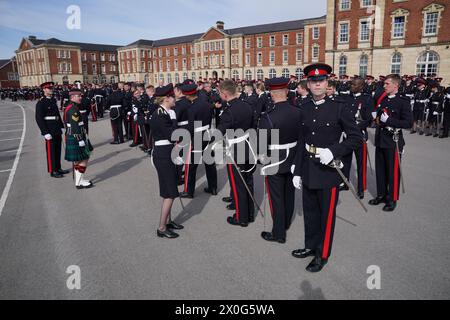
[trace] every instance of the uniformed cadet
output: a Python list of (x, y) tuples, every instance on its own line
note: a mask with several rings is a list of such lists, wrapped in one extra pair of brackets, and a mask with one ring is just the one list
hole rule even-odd
[[(202, 161), (203, 157), (203, 152), (207, 147), (210, 141), (204, 141), (206, 132), (211, 129), (211, 126), (213, 110), (210, 104), (204, 99), (199, 99), (197, 96), (197, 85), (193, 83), (191, 84), (184, 84), (181, 88), (182, 92), (191, 103), (187, 110), (188, 118), (188, 123), (187, 128), (191, 135), (191, 141), (190, 152), (186, 158), (184, 191), (179, 196), (183, 198), (193, 198), (194, 196), (196, 183), (196, 174), (199, 161)], [(217, 172), (215, 164), (204, 163), (208, 186), (204, 190), (204, 191), (213, 195), (217, 195)], [(198, 136), (201, 143), (197, 144), (195, 136)]]
[[(297, 141), (300, 130), (300, 109), (294, 106), (287, 101), (288, 97), (288, 89), (289, 79), (285, 78), (274, 78), (266, 81), (266, 87), (270, 90), (274, 106), (262, 115), (258, 130), (267, 130), (268, 144), (268, 150), (260, 150), (260, 153), (267, 154), (270, 158), (275, 157), (271, 161), (262, 168), (261, 172), (265, 177), (265, 186), (268, 197), (270, 210), (273, 221), (272, 232), (262, 232), (261, 235), (264, 240), (285, 243), (286, 239), (286, 231), (289, 229), (294, 211), (295, 195), (295, 189), (292, 183), (293, 176), (291, 170), (295, 156)], [(274, 133), (272, 130), (278, 130), (278, 142), (272, 139)]]
[(254, 115), (254, 120), (253, 120), (255, 128), (258, 128), (261, 115), (267, 111), (272, 103), (271, 99), (268, 96), (265, 91), (266, 91), (265, 84), (263, 83), (258, 83), (256, 86), (256, 93), (258, 98), (254, 111), (253, 109)]
[(175, 164), (171, 159), (171, 155), (175, 142), (171, 140), (172, 132), (177, 129), (176, 113), (171, 109), (175, 106), (175, 101), (172, 84), (165, 86), (156, 88), (155, 93), (155, 103), (158, 107), (151, 117), (150, 124), (155, 143), (153, 153), (153, 162), (158, 174), (160, 197), (163, 199), (161, 208), (160, 223), (157, 232), (157, 236), (163, 238), (175, 238), (180, 236), (172, 230), (179, 230), (185, 228), (181, 225), (176, 223), (171, 220), (171, 211), (174, 199), (179, 196), (177, 182), (177, 172)]
[(337, 85), (335, 81), (329, 80), (328, 83), (327, 90), (326, 88), (326, 93), (327, 97), (333, 100), (336, 98), (337, 94), (336, 89)]
[(442, 115), (443, 119), (441, 120), (443, 128), (442, 133), (439, 138), (448, 138), (449, 134), (450, 124), (450, 87), (447, 87), (444, 91), (444, 100), (442, 104)]
[(441, 121), (439, 115), (441, 114), (437, 111), (441, 110), (443, 101), (443, 94), (439, 90), (440, 84), (436, 81), (432, 81), (429, 83), (430, 93), (431, 95), (429, 99), (428, 108), (428, 122), (425, 129), (427, 131), (426, 136), (430, 136), (433, 135), (433, 137), (438, 137), (440, 132), (440, 126)]
[(113, 92), (108, 96), (107, 101), (107, 107), (110, 111), (110, 118), (112, 130), (112, 134), (113, 140), (110, 144), (119, 144), (124, 143), (123, 130), (122, 126), (124, 113), (124, 93), (118, 89), (118, 85), (113, 85)]
[(252, 110), (256, 110), (257, 103), (258, 101), (258, 97), (254, 91), (253, 86), (253, 85), (251, 82), (247, 82), (244, 88), (244, 94), (243, 101), (247, 102), (252, 108)]
[(401, 80), (398, 75), (389, 75), (386, 79), (384, 85), (387, 96), (381, 103), (377, 110), (372, 114), (376, 124), (375, 143), (376, 150), (375, 155), (375, 159), (377, 190), (377, 197), (368, 202), (372, 205), (377, 205), (381, 203), (386, 203), (382, 211), (393, 211), (399, 198), (400, 174), (404, 174), (400, 170), (401, 155), (405, 144), (403, 137), (402, 129), (410, 129), (413, 121), (409, 99), (399, 95), (398, 90)]
[(301, 108), (305, 103), (309, 102), (311, 98), (309, 90), (307, 86), (307, 82), (303, 80), (299, 82), (297, 86), (297, 96), (296, 106)]
[(85, 94), (82, 95), (82, 98), (81, 103), (79, 107), (80, 113), (82, 117), (84, 124), (85, 129), (87, 134), (89, 134), (89, 117), (91, 109), (90, 106), (90, 100), (87, 95), (87, 91), (85, 89)]
[[(359, 199), (364, 199), (364, 193), (367, 188), (367, 159), (368, 155), (367, 142), (368, 138), (367, 127), (369, 127), (372, 121), (371, 113), (374, 111), (374, 103), (372, 96), (363, 92), (364, 84), (364, 80), (360, 78), (354, 78), (351, 84), (351, 94), (345, 101), (346, 105), (346, 109), (355, 120), (364, 138), (360, 146), (351, 153), (347, 155), (342, 159), (344, 165), (343, 172), (347, 179), (350, 180), (350, 173), (352, 162), (352, 157), (354, 152), (356, 160), (358, 181), (357, 192)], [(348, 186), (342, 184), (339, 190), (348, 190)]]
[(338, 86), (337, 90), (340, 96), (347, 96), (351, 94), (350, 89), (349, 75), (341, 75), (340, 78), (340, 82)]
[(84, 127), (83, 119), (80, 113), (79, 107), (81, 103), (82, 93), (80, 89), (72, 89), (69, 94), (70, 96), (70, 101), (65, 110), (64, 119), (66, 126), (66, 141), (65, 160), (73, 163), (75, 185), (77, 189), (85, 189), (93, 187), (93, 183), (91, 181), (83, 179), (86, 171), (91, 152), (94, 150), (89, 140)]
[[(239, 225), (243, 227), (247, 227), (249, 222), (254, 222), (254, 204), (251, 196), (253, 196), (253, 173), (255, 170), (256, 159), (250, 157), (256, 157), (256, 154), (252, 153), (248, 133), (242, 134), (237, 133), (232, 137), (226, 135), (227, 129), (236, 130), (240, 129), (245, 132), (253, 127), (253, 112), (251, 106), (239, 99), (240, 92), (238, 92), (236, 84), (231, 80), (225, 80), (220, 84), (219, 88), (221, 99), (227, 102), (228, 106), (222, 114), (220, 123), (217, 128), (227, 140), (227, 143), (232, 152), (232, 156), (238, 167), (235, 167), (232, 161), (228, 161), (227, 168), (230, 181), (232, 188), (233, 201), (235, 205), (236, 211), (234, 215), (227, 218), (227, 222), (233, 225)], [(244, 157), (237, 154), (237, 149), (244, 149)], [(237, 147), (241, 143), (245, 144), (244, 148)], [(252, 194), (249, 196), (246, 185)], [(240, 162), (241, 158), (245, 158), (244, 161)]]
[(131, 146), (129, 147), (135, 147), (139, 146), (142, 142), (142, 138), (140, 125), (140, 121), (138, 121), (138, 118), (141, 113), (143, 116), (143, 106), (144, 106), (141, 94), (141, 92), (137, 89), (133, 91), (132, 106), (130, 117), (132, 121), (133, 143), (129, 145)]
[(44, 96), (37, 102), (36, 107), (35, 118), (42, 135), (45, 139), (46, 156), (48, 173), (50, 173), (50, 176), (56, 178), (61, 178), (65, 174), (69, 173), (69, 171), (61, 169), (61, 151), (62, 135), (64, 131), (64, 125), (60, 116), (57, 104), (56, 99), (52, 97), (54, 82), (46, 82), (41, 85), (41, 88), (44, 92)]
[(429, 90), (426, 87), (426, 80), (422, 78), (416, 79), (416, 86), (417, 88), (414, 96), (413, 117), (413, 124), (411, 132), (413, 135), (418, 129), (420, 135), (424, 135), (424, 123), (426, 119), (426, 115), (425, 112), (428, 101), (430, 94)]
[(104, 100), (106, 96), (106, 93), (100, 85), (96, 85), (94, 90), (93, 91), (93, 96), (94, 100), (93, 101), (95, 104), (97, 112), (97, 117), (99, 118), (103, 118), (104, 116), (104, 105), (105, 101)]
[[(336, 169), (329, 166), (337, 162), (333, 161), (339, 159), (361, 146), (363, 138), (361, 132), (350, 113), (345, 111), (345, 105), (337, 100), (332, 100), (325, 96), (328, 83), (328, 77), (332, 69), (329, 65), (319, 63), (307, 66), (304, 70), (308, 78), (308, 87), (312, 94), (312, 99), (301, 108), (301, 127), (298, 142), (295, 162), (293, 183), (296, 188), (303, 190), (302, 194), (305, 231), (305, 248), (292, 251), (293, 256), (298, 258), (315, 257), (305, 269), (310, 272), (319, 272), (326, 264), (330, 256), (333, 240), (336, 215), (336, 207), (339, 196), (339, 185), (342, 181)], [(345, 133), (347, 137), (344, 141), (340, 142), (342, 133)]]
[(297, 92), (298, 79), (295, 75), (291, 75), (289, 80), (288, 89), (288, 100), (286, 100), (294, 106), (296, 106)]
[(144, 142), (143, 151), (151, 155), (153, 147), (153, 140), (151, 132), (150, 122), (150, 118), (153, 113), (158, 107), (155, 103), (155, 89), (153, 85), (146, 86), (146, 94), (148, 98), (147, 100), (147, 105), (144, 109)]
[(123, 92), (124, 90), (124, 113), (125, 115), (123, 121), (124, 119), (124, 126), (126, 138), (128, 140), (132, 140), (133, 138), (133, 117), (131, 116), (132, 112), (132, 104), (133, 94), (130, 88), (130, 84), (125, 82)]
[(60, 96), (61, 101), (60, 104), (60, 110), (64, 112), (64, 110), (69, 101), (69, 90), (67, 86), (64, 86)]
[(366, 82), (364, 86), (363, 92), (366, 94), (370, 95), (372, 98), (374, 95), (376, 85), (374, 81), (374, 77), (371, 75), (366, 75)]

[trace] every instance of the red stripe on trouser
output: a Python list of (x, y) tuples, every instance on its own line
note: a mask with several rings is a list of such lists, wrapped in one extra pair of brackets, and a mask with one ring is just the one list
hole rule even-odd
[(393, 191), (393, 201), (397, 201), (398, 199), (398, 188), (399, 170), (399, 162), (397, 149), (395, 149), (394, 162), (394, 172)]
[(46, 141), (47, 153), (47, 160), (48, 172), (51, 173), (53, 172), (51, 156), (51, 141), (49, 140)]
[(324, 243), (322, 254), (322, 258), (327, 259), (329, 251), (331, 234), (331, 229), (333, 220), (333, 216), (335, 207), (336, 193), (336, 188), (333, 188), (331, 192), (331, 198), (329, 208), (325, 234)]
[(231, 183), (233, 191), (234, 198), (236, 211), (236, 217), (239, 222), (239, 207), (238, 196), (236, 188), (235, 180), (234, 175), (232, 169), (232, 165), (228, 163), (228, 167), (230, 174)]
[(191, 151), (192, 145), (190, 145), (189, 148), (189, 150), (186, 161), (184, 175), (184, 192), (188, 193), (188, 187), (189, 169), (189, 165), (191, 158)]
[(266, 187), (268, 195), (269, 200), (269, 204), (272, 218), (272, 220), (274, 216), (272, 200), (270, 192), (268, 177), (266, 175), (265, 179)]
[(115, 130), (115, 124), (112, 122), (111, 121), (112, 129), (113, 140), (115, 140), (115, 135), (116, 137)]
[(367, 143), (364, 142), (363, 144), (363, 148), (362, 165), (362, 170), (363, 190), (366, 191), (367, 187)]
[(137, 144), (138, 140), (138, 125), (137, 123), (133, 124), (135, 125), (135, 131), (134, 140), (134, 144)]

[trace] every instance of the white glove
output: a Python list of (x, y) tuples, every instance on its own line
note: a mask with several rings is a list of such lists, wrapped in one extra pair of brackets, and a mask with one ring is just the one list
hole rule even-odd
[(65, 133), (65, 129), (63, 128), (61, 128), (62, 135), (63, 134)]
[(439, 112), (435, 111), (434, 110), (433, 115), (437, 116), (435, 115), (438, 115), (438, 113)]
[(178, 156), (178, 158), (177, 156), (174, 160), (174, 164), (177, 165), (183, 165), (184, 163), (183, 159), (182, 158)]
[(375, 118), (376, 120), (377, 113), (378, 112), (372, 112), (371, 114), (374, 120)]
[(301, 190), (302, 181), (300, 176), (294, 176), (292, 181), (295, 188), (299, 190)]
[(127, 112), (127, 115), (130, 116), (131, 114), (131, 112)]
[(168, 110), (168, 113), (170, 117), (171, 118), (169, 119), (176, 120), (176, 114), (174, 110)]
[(135, 114), (133, 118), (136, 123), (137, 120), (137, 114)]
[(134, 113), (138, 113), (138, 108), (133, 106), (132, 109)]
[(290, 171), (291, 169), (291, 173), (294, 174), (295, 170), (295, 165), (292, 165)]
[(85, 147), (86, 146), (84, 141), (82, 140), (80, 141), (78, 142), (80, 143), (78, 143), (80, 147)]
[(386, 123), (389, 117), (385, 112), (381, 115), (380, 119), (382, 121), (380, 122)]
[(45, 137), (44, 138), (47, 140), (52, 140), (52, 138), (51, 134), (47, 134), (43, 136)]
[(320, 155), (320, 163), (324, 165), (328, 165), (334, 158), (334, 157), (330, 149), (327, 148), (320, 152), (319, 157)]

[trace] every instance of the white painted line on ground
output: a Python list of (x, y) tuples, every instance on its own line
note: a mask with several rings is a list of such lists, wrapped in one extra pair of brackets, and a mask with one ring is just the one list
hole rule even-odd
[(21, 129), (14, 129), (16, 130), (12, 130), (0, 131), (0, 133), (15, 132), (20, 132), (23, 130)]
[(2, 153), (8, 153), (17, 152), (17, 149), (13, 150), (5, 151), (0, 151)]
[(2, 120), (1, 119), (0, 124), (12, 122), (17, 121), (22, 119), (20, 118), (11, 118), (13, 119)]
[(22, 123), (18, 123), (6, 124), (2, 124), (0, 121), (0, 127), (9, 126), (17, 126), (22, 125)]
[(13, 103), (20, 107), (22, 112), (23, 118), (23, 128), (20, 144), (18, 149), (17, 150), (16, 156), (12, 167), (5, 187), (2, 193), (0, 200), (0, 217), (2, 213), (9, 193), (11, 188), (12, 184), (18, 165), (23, 147), (24, 139), (25, 139), (26, 127), (26, 118), (25, 109), (19, 104)]
[(0, 173), (4, 173), (12, 171), (10, 170), (12, 169), (8, 169), (6, 170), (0, 170)]
[(4, 141), (8, 141), (19, 140), (22, 138), (14, 138), (10, 139), (4, 139), (0, 140), (0, 142)]

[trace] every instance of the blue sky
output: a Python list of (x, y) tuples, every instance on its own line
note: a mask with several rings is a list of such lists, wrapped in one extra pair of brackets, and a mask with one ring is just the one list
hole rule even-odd
[[(11, 58), (18, 47), (22, 38), (30, 35), (34, 35), (42, 39), (54, 37), (64, 41), (87, 42), (123, 45), (128, 44), (138, 39), (149, 39), (154, 40), (171, 37), (204, 32), (218, 20), (225, 21), (225, 29), (252, 25), (316, 17), (326, 15), (326, 0), (271, 0), (167, 0), (151, 1), (137, 0), (131, 1), (123, 0), (119, 1), (113, 0), (57, 0), (36, 1), (12, 0), (0, 0), (0, 58)], [(81, 10), (81, 30), (69, 30), (66, 26), (66, 21), (70, 15), (65, 12), (70, 5), (78, 5)]]

